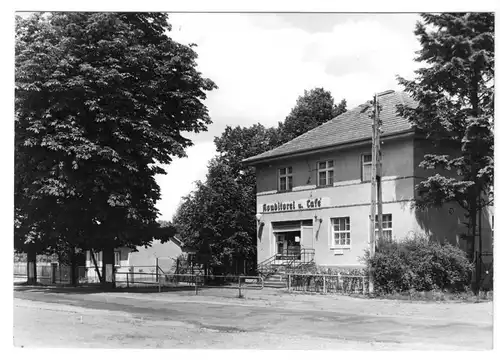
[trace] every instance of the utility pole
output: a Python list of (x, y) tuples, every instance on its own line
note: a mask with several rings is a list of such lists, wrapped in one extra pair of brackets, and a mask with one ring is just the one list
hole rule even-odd
[(375, 105), (375, 117), (377, 126), (376, 133), (377, 136), (376, 141), (376, 148), (377, 156), (376, 160), (377, 164), (376, 175), (377, 187), (378, 227), (378, 239), (381, 239), (383, 234), (383, 225), (382, 192), (382, 186), (381, 182), (382, 176), (382, 160), (381, 143), (380, 138), (382, 133), (381, 128), (382, 124), (380, 120), (378, 97), (379, 96), (375, 95), (376, 100)]
[[(374, 107), (372, 125), (372, 160), (371, 183), (371, 204), (370, 227), (370, 240), (369, 255), (371, 260), (375, 254), (376, 230), (376, 215), (378, 212), (378, 222), (377, 220), (379, 239), (382, 233), (382, 196), (381, 179), (382, 169), (380, 143), (380, 123), (379, 116), (378, 95), (375, 93), (373, 103)], [(369, 286), (368, 290), (371, 295), (374, 291), (374, 276), (372, 267), (370, 266), (368, 270)]]

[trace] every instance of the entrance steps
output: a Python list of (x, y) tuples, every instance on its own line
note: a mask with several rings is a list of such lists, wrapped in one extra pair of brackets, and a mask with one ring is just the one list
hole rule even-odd
[(286, 288), (287, 286), (287, 280), (288, 278), (286, 274), (282, 273), (271, 273), (264, 278), (264, 287), (271, 288)]

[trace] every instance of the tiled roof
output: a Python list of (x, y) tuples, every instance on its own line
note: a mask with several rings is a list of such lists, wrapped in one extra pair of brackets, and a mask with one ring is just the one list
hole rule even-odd
[[(349, 111), (348, 111), (325, 123), (301, 135), (278, 147), (258, 155), (245, 159), (244, 162), (249, 163), (259, 162), (264, 160), (307, 151), (322, 148), (364, 140), (369, 140), (372, 136), (372, 120), (370, 116), (372, 109), (369, 101)], [(402, 92), (387, 91), (379, 94), (379, 103), (382, 108), (380, 114), (380, 118), (382, 122), (382, 137), (389, 135), (411, 130), (411, 127), (407, 120), (397, 115), (396, 110), (396, 105), (401, 104), (412, 106), (416, 106), (416, 102), (407, 94)]]

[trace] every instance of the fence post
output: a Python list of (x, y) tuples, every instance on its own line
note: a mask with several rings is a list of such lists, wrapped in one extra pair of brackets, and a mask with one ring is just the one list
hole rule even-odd
[(241, 276), (238, 276), (238, 284), (239, 294), (239, 298), (243, 297), (241, 295)]
[(156, 282), (160, 281), (159, 280), (159, 265), (158, 258), (156, 258), (156, 264), (155, 268), (156, 272)]
[(288, 280), (287, 282), (288, 286), (288, 290), (290, 294), (291, 291), (291, 274), (288, 274)]
[(323, 276), (323, 293), (326, 294), (326, 276)]
[(337, 290), (343, 290), (341, 289), (340, 280), (341, 282), (341, 277), (340, 273), (337, 273)]
[(194, 281), (195, 283), (195, 294), (198, 295), (198, 288), (197, 283), (198, 283), (197, 279), (198, 275), (195, 275)]
[(362, 286), (363, 296), (366, 292), (365, 285), (365, 277), (361, 277), (362, 282)]

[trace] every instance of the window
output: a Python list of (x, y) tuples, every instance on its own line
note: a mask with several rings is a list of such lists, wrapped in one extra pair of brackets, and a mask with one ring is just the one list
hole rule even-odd
[(328, 161), (323, 161), (318, 163), (318, 186), (331, 186), (333, 185), (334, 173), (334, 164), (332, 160)]
[(370, 154), (364, 154), (366, 155), (362, 155), (362, 181), (370, 181), (371, 179), (372, 165), (372, 155)]
[[(382, 219), (382, 235), (385, 239), (392, 240), (392, 214), (383, 214)], [(375, 220), (376, 221), (375, 226), (375, 236), (378, 241), (378, 215), (376, 215)]]
[(350, 217), (343, 217), (341, 218), (332, 218), (333, 236), (333, 248), (350, 248), (351, 244), (350, 233)]
[(287, 191), (292, 190), (293, 186), (292, 175), (292, 167), (286, 167), (288, 168), (283, 168), (279, 169), (279, 191)]

